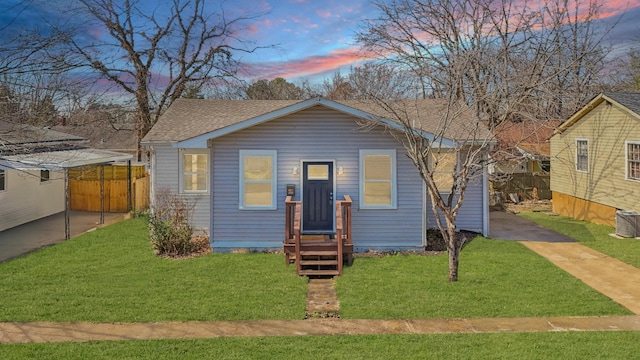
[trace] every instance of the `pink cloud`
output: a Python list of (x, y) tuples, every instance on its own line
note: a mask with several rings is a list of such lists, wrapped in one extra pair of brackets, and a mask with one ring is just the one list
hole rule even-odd
[(366, 59), (358, 48), (346, 48), (333, 51), (327, 55), (316, 55), (294, 60), (282, 62), (272, 62), (247, 64), (243, 69), (247, 77), (254, 79), (271, 79), (280, 77), (288, 79), (313, 75), (337, 69), (344, 66), (347, 66)]
[(330, 11), (322, 9), (317, 9), (316, 12), (317, 15), (323, 18), (328, 18), (332, 17), (332, 13)]

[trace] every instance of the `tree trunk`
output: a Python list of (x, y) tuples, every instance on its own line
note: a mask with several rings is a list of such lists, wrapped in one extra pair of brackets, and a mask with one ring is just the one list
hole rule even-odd
[(450, 282), (454, 282), (458, 281), (458, 276), (459, 254), (459, 250), (455, 246), (453, 250), (449, 250), (448, 255), (449, 253), (449, 280)]
[(457, 242), (455, 230), (455, 224), (450, 221), (447, 221), (447, 234), (448, 238), (447, 245), (448, 250), (449, 270), (449, 281), (454, 282), (458, 281), (458, 275), (459, 259), (460, 247)]

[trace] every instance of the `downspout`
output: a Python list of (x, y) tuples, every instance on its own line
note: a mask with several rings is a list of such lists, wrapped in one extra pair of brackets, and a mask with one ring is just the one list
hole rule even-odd
[(487, 171), (487, 167), (483, 165), (483, 173), (482, 171), (483, 177), (482, 181), (483, 193), (483, 236), (488, 238), (490, 229), (490, 224), (489, 217), (490, 219), (489, 200), (489, 184)]
[(426, 185), (422, 179), (421, 181), (423, 186), (422, 187), (422, 215), (423, 213), (422, 220), (423, 218), (422, 225), (422, 246), (426, 248), (427, 244), (428, 246), (427, 239), (428, 219), (427, 202)]
[(150, 159), (149, 164), (150, 168), (149, 175), (150, 173), (149, 192), (150, 201), (149, 204), (149, 210), (152, 214), (155, 207), (155, 193), (156, 171), (156, 155), (154, 147), (150, 145), (149, 149)]

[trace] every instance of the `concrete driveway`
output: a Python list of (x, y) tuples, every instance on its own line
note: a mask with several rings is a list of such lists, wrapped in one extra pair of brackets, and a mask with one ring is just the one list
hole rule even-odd
[(575, 240), (566, 236), (540, 226), (528, 220), (509, 212), (500, 212), (494, 211), (490, 213), (490, 232), (489, 237), (493, 239), (525, 241), (550, 242), (576, 242)]
[[(40, 219), (9, 229), (0, 232), (0, 263), (20, 256), (36, 250), (65, 240), (64, 212), (63, 212)], [(94, 212), (70, 211), (70, 234), (72, 238), (79, 235), (102, 226), (105, 226), (124, 219), (130, 215), (125, 213), (104, 213), (104, 224), (100, 224), (100, 212)]]

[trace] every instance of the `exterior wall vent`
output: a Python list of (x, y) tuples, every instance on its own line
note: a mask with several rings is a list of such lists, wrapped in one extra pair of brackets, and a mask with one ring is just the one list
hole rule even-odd
[(640, 236), (640, 214), (633, 211), (616, 211), (616, 234), (623, 237), (632, 238)]

